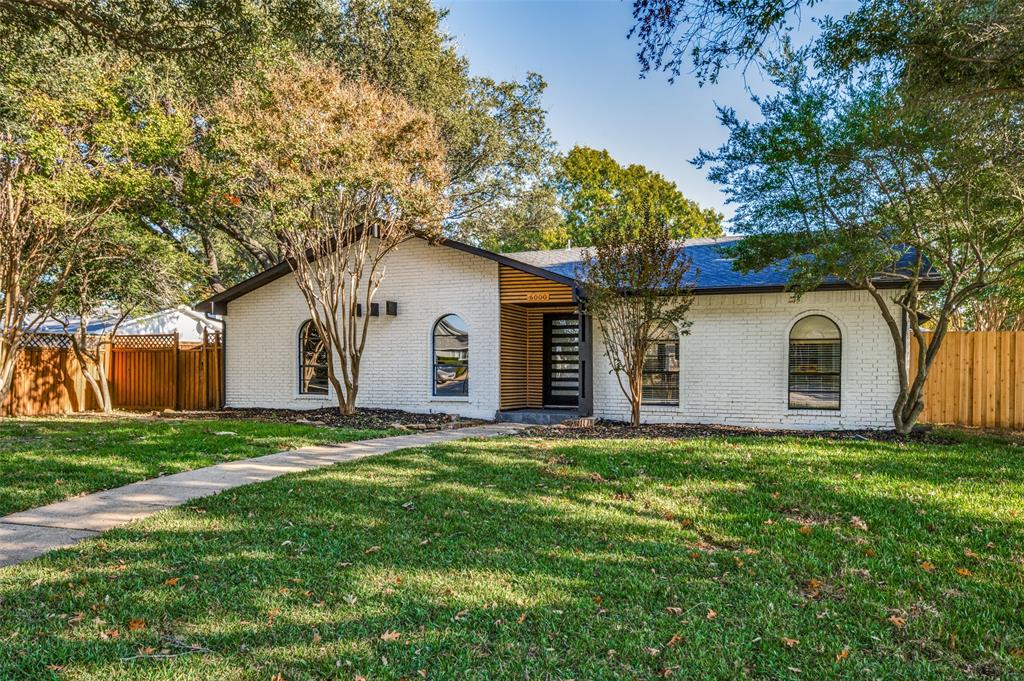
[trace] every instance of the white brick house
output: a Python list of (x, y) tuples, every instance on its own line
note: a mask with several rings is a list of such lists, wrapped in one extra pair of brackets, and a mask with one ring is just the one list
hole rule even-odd
[[(525, 411), (558, 409), (626, 421), (630, 410), (604, 355), (598, 326), (581, 312), (572, 275), (580, 250), (496, 254), (450, 240), (436, 245), (412, 238), (389, 256), (362, 364), (358, 405), (411, 411), (456, 413), (469, 417), (514, 419)], [(766, 428), (838, 429), (889, 428), (897, 381), (892, 341), (874, 301), (865, 293), (833, 281), (795, 302), (784, 290), (785, 273), (781, 268), (748, 275), (736, 273), (720, 251), (724, 239), (687, 242), (687, 250), (696, 265), (689, 334), (669, 334), (650, 359), (650, 376), (645, 376), (644, 421), (727, 424)], [(227, 406), (305, 409), (337, 404), (325, 380), (316, 332), (306, 325), (309, 313), (287, 265), (283, 263), (197, 305), (198, 310), (224, 315), (226, 344), (225, 373)]]

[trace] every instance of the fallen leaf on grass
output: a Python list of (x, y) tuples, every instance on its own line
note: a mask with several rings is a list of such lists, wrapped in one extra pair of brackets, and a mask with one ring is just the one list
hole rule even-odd
[(875, 557), (876, 553), (874, 549), (872, 548), (867, 548), (865, 551), (865, 555), (870, 558)]
[(470, 611), (468, 610), (461, 610), (454, 615), (453, 619), (456, 621), (461, 621), (465, 619), (468, 615)]
[(806, 536), (810, 535), (813, 531), (811, 526), (805, 524), (800, 527), (798, 531), (802, 534)]
[(888, 618), (888, 620), (891, 624), (898, 629), (903, 628), (906, 624), (906, 619), (904, 618), (893, 615)]
[(929, 573), (933, 572), (935, 570), (935, 566), (931, 563), (927, 561), (920, 563), (921, 569)]
[(391, 642), (399, 640), (401, 633), (397, 631), (384, 631), (380, 636), (380, 640), (387, 642)]
[(381, 550), (381, 546), (371, 546), (371, 547), (365, 550), (363, 554), (369, 554), (377, 552)]
[(979, 559), (982, 557), (973, 551), (969, 548), (964, 548), (964, 556), (973, 559)]
[(840, 662), (845, 660), (849, 658), (849, 649), (845, 648), (835, 655), (836, 662)]
[(171, 577), (173, 578), (169, 578), (164, 581), (164, 585), (169, 586), (175, 586), (178, 584), (179, 578), (177, 577)]
[(661, 651), (659, 648), (649, 647), (645, 649), (648, 654), (653, 657), (660, 655)]
[(517, 619), (517, 623), (522, 624), (525, 620), (527, 616), (527, 612), (523, 612)]
[(666, 612), (672, 615), (681, 616), (684, 612), (683, 608), (674, 606), (669, 606), (665, 608)]
[(850, 524), (857, 529), (864, 531), (868, 531), (868, 527), (867, 523), (863, 521), (860, 517), (856, 516), (852, 516), (850, 520)]
[(273, 626), (275, 618), (282, 612), (279, 608), (275, 608), (269, 612), (267, 620), (268, 625)]
[(716, 618), (717, 618), (718, 614), (715, 610), (711, 609), (708, 609), (706, 617), (708, 620), (712, 620)]
[(143, 630), (147, 627), (143, 619), (132, 619), (129, 623), (129, 629), (132, 631), (138, 631)]
[(677, 634), (674, 634), (666, 644), (666, 647), (671, 648), (684, 641), (684, 637)]
[(974, 574), (968, 569), (959, 567), (954, 571), (959, 575), (963, 577), (969, 577)]
[(799, 644), (799, 640), (791, 638), (784, 637), (780, 638), (781, 643), (787, 647), (792, 648)]

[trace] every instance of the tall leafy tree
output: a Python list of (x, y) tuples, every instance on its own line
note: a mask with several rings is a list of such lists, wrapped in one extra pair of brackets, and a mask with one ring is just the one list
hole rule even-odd
[(594, 243), (601, 232), (605, 219), (615, 214), (623, 214), (633, 211), (646, 211), (665, 225), (672, 237), (677, 239), (718, 236), (722, 234), (722, 215), (711, 209), (702, 209), (693, 201), (685, 197), (675, 184), (660, 174), (640, 165), (623, 166), (614, 160), (606, 150), (598, 150), (586, 147), (575, 147), (564, 158), (557, 174), (557, 188), (565, 218), (566, 234), (573, 245), (585, 246)]
[[(251, 67), (237, 73), (233, 82), (259, 88), (268, 73), (295, 54), (333, 65), (345, 79), (367, 82), (400, 96), (435, 119), (444, 144), (448, 184), (445, 190), (450, 209), (444, 226), (447, 234), (480, 242), (508, 232), (508, 213), (550, 172), (554, 151), (540, 97), (546, 85), (540, 76), (529, 73), (521, 83), (470, 75), (468, 65), (440, 25), (445, 15), (427, 0), (355, 0), (341, 4), (336, 15), (304, 29), (300, 26), (254, 56)], [(282, 258), (280, 240), (257, 224), (233, 222), (222, 177), (207, 171), (218, 162), (207, 142), (217, 124), (202, 105), (196, 105), (194, 151), (170, 172), (180, 179), (175, 192), (154, 202), (149, 225), (206, 264), (211, 289), (219, 290), (258, 269), (268, 267)], [(188, 78), (177, 72), (184, 93), (199, 92), (187, 86)], [(192, 107), (184, 97), (179, 106)], [(189, 99), (201, 102), (204, 98), (193, 95)]]
[(134, 88), (129, 62), (99, 56), (67, 60), (50, 69), (7, 69), (0, 80), (0, 104), (5, 114), (0, 123), (0, 305), (0, 401), (8, 393), (18, 352), (26, 335), (51, 312), (55, 299), (72, 268), (79, 247), (103, 219), (126, 210), (163, 181), (150, 170), (163, 158), (180, 152), (187, 129), (187, 120)]
[[(1020, 276), (1024, 267), (1024, 179), (1019, 159), (992, 157), (994, 142), (986, 136), (986, 120), (927, 116), (903, 104), (899, 92), (878, 76), (865, 76), (854, 81), (810, 78), (798, 65), (781, 80), (782, 93), (762, 100), (760, 123), (741, 122), (727, 109), (720, 115), (730, 134), (729, 141), (714, 153), (701, 153), (700, 163), (710, 164), (710, 177), (723, 185), (737, 209), (733, 227), (751, 236), (739, 245), (736, 267), (753, 270), (784, 259), (790, 264), (796, 295), (813, 289), (827, 277), (838, 277), (867, 292), (874, 300), (892, 339), (899, 391), (892, 411), (897, 432), (908, 433), (924, 408), (923, 393), (929, 370), (958, 311), (991, 288)], [(913, 371), (905, 353), (915, 338), (918, 356)], [(945, 281), (938, 291), (929, 290), (940, 272)], [(922, 329), (927, 320), (934, 332), (926, 338)], [(901, 285), (896, 290), (884, 289), (882, 282)]]

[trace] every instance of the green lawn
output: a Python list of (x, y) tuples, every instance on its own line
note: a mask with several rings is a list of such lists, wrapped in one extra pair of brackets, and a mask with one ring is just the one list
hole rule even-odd
[(391, 434), (383, 431), (319, 428), (310, 426), (249, 421), (203, 420), (196, 421), (130, 418), (110, 419), (4, 419), (0, 418), (0, 516), (82, 494), (110, 488), (157, 476), (318, 443), (346, 441)]
[(846, 678), (938, 679), (1024, 677), (1024, 453), (1001, 440), (965, 437), (957, 446), (751, 438), (678, 441), (553, 441), (513, 439), (450, 443), (292, 475), (202, 500), (0, 573), (0, 678), (303, 679), (395, 679)]

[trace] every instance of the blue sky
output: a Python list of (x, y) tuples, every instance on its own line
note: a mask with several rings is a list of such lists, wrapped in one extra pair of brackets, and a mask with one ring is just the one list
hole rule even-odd
[[(520, 79), (530, 70), (541, 74), (549, 84), (544, 99), (551, 131), (564, 152), (578, 144), (607, 149), (620, 163), (641, 163), (675, 181), (687, 197), (731, 215), (717, 186), (707, 180), (704, 172), (688, 163), (701, 148), (714, 149), (727, 137), (715, 117), (715, 102), (736, 108), (741, 115), (752, 116), (757, 112), (744, 88), (743, 74), (735, 70), (723, 74), (718, 84), (698, 88), (694, 78), (684, 74), (671, 85), (661, 73), (640, 80), (635, 43), (625, 37), (632, 23), (632, 2), (613, 0), (444, 0), (436, 3), (450, 10), (445, 25), (462, 54), (468, 57), (473, 72), (501, 79)], [(754, 67), (746, 71), (747, 84), (763, 93), (765, 85)], [(801, 34), (814, 28), (805, 18)]]

